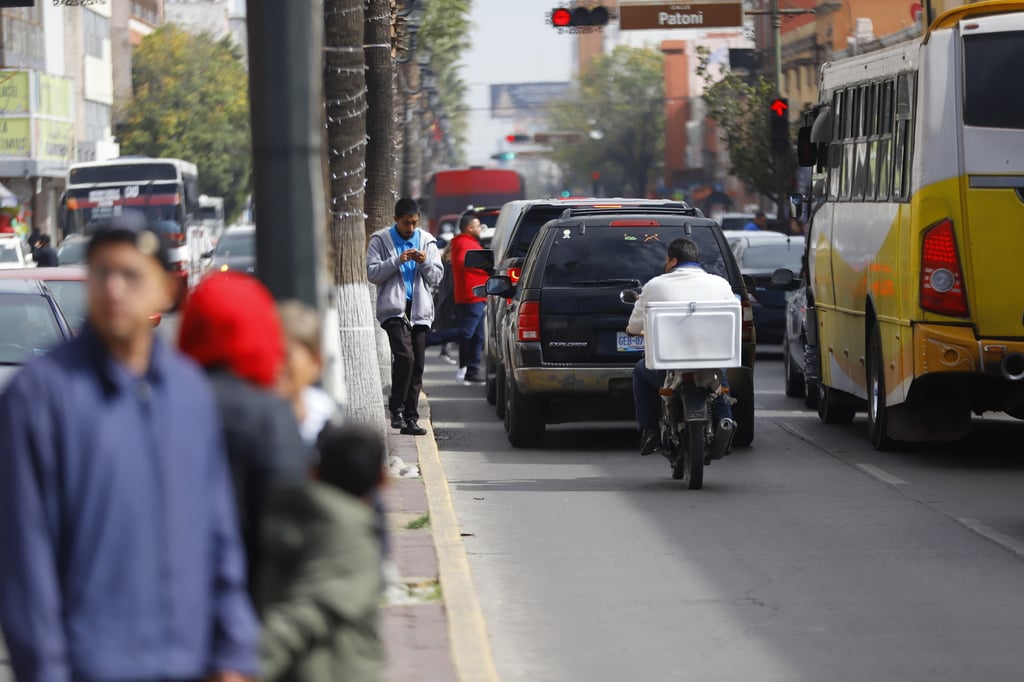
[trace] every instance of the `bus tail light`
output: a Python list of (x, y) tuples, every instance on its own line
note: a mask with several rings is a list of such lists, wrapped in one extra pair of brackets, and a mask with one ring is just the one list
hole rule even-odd
[(925, 230), (922, 248), (920, 291), (921, 307), (926, 311), (957, 317), (968, 317), (968, 308), (962, 270), (957, 248), (953, 224), (950, 220), (945, 219)]
[(742, 315), (741, 326), (741, 341), (748, 342), (754, 340), (754, 325), (752, 303), (747, 299), (741, 299), (741, 311)]
[(521, 304), (518, 315), (517, 322), (517, 340), (525, 342), (535, 342), (540, 340), (540, 303), (537, 301), (526, 301)]

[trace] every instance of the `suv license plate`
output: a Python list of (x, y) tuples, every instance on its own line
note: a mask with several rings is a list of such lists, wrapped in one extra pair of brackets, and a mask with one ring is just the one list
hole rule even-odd
[(617, 332), (617, 351), (624, 352), (643, 352), (644, 348), (644, 336), (632, 336), (624, 332)]

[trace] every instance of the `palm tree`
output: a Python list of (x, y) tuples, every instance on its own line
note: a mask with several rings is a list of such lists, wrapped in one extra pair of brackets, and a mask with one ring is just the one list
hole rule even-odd
[(366, 96), (363, 0), (324, 0), (325, 67), (324, 89), (329, 178), (330, 233), (338, 307), (342, 370), (348, 398), (347, 415), (355, 421), (374, 425), (385, 434), (383, 393), (376, 350), (374, 311), (365, 269), (366, 239), (364, 212), (364, 183), (366, 164)]
[(368, 140), (366, 151), (366, 189), (365, 206), (367, 239), (376, 230), (391, 223), (396, 195), (396, 127), (394, 97), (395, 66), (393, 58), (392, 39), (393, 14), (390, 0), (366, 0), (364, 24), (367, 100), (366, 125)]

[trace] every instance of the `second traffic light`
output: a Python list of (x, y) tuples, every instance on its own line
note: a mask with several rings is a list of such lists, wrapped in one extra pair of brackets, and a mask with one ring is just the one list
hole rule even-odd
[(506, 142), (511, 143), (527, 143), (532, 141), (532, 136), (525, 134), (510, 134), (506, 136)]
[(790, 149), (790, 142), (789, 107), (787, 98), (776, 97), (771, 100), (769, 110), (771, 146), (774, 153), (780, 155), (787, 153)]
[(551, 25), (557, 28), (571, 28), (598, 27), (607, 25), (610, 18), (609, 10), (601, 5), (593, 8), (580, 7), (570, 8), (563, 7), (555, 8), (551, 13)]

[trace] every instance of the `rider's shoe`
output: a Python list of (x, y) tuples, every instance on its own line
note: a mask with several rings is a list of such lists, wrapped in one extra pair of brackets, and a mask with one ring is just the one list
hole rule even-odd
[(662, 449), (662, 444), (660, 434), (657, 429), (644, 429), (642, 437), (640, 455), (645, 456), (650, 455), (655, 453)]

